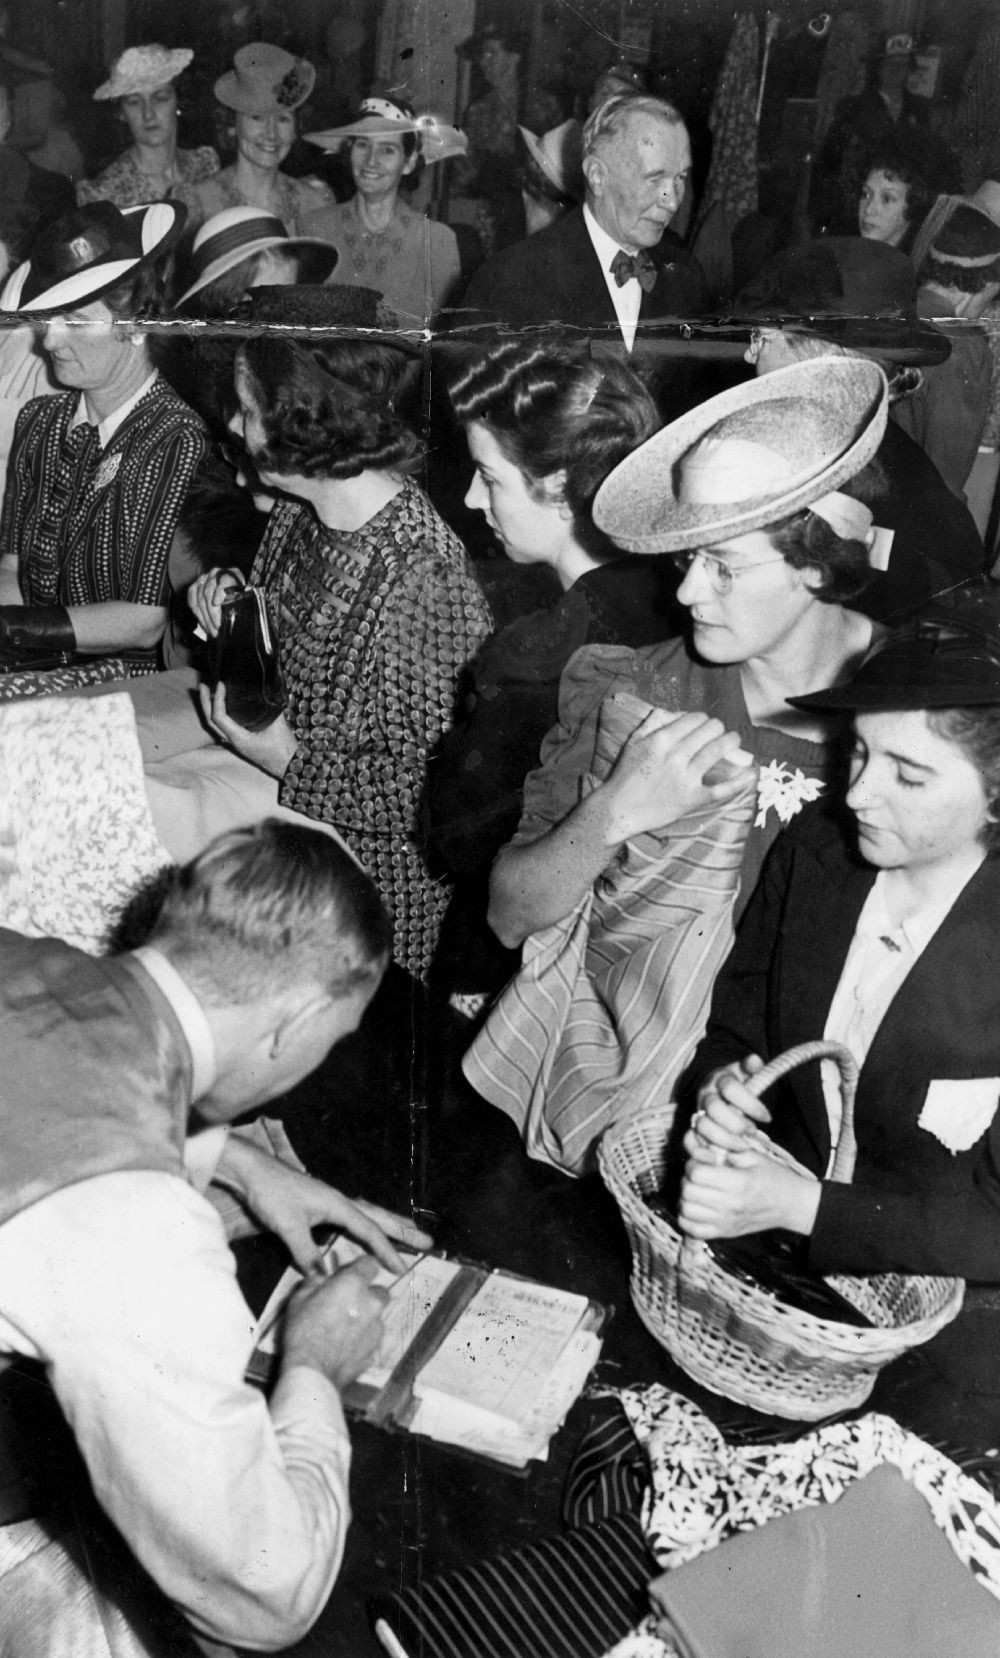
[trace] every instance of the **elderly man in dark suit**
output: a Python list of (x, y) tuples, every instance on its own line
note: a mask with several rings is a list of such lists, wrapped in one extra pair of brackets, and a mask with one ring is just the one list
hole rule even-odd
[(645, 323), (666, 317), (698, 315), (705, 308), (706, 292), (702, 270), (668, 228), (683, 199), (691, 168), (691, 149), (685, 124), (673, 106), (657, 98), (629, 93), (607, 98), (589, 118), (583, 131), (584, 204), (544, 230), (500, 252), (476, 273), (464, 298), (462, 322), (493, 321), (515, 328), (556, 321), (601, 333), (630, 352)]

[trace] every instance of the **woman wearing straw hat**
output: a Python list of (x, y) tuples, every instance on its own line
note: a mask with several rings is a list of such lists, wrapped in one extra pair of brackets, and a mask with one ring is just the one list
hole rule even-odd
[(108, 79), (92, 94), (96, 101), (113, 101), (132, 138), (131, 146), (94, 180), (81, 180), (76, 189), (79, 204), (104, 199), (123, 209), (169, 197), (219, 171), (219, 159), (214, 149), (206, 145), (190, 151), (177, 148), (179, 99), (175, 81), (191, 63), (194, 53), (188, 48), (168, 49), (156, 43), (127, 48), (113, 63)]
[[(849, 715), (850, 773), (845, 815), (810, 807), (775, 847), (716, 988), (708, 1029), (693, 1065), (701, 1086), (680, 1210), (681, 1227), (694, 1238), (732, 1237), (780, 1226), (801, 1236), (809, 1266), (821, 1273), (913, 1272), (1000, 1282), (1000, 1012), (995, 965), (1000, 913), (1000, 594), (986, 583), (927, 610), (877, 644), (849, 681), (795, 700), (797, 708)], [(861, 1068), (853, 1118), (857, 1157), (852, 1183), (830, 1182), (827, 1165), (840, 1123), (839, 1093), (816, 1068), (801, 1069), (768, 1094), (767, 1109), (744, 1086), (764, 1058), (823, 1034), (848, 1046)], [(744, 1140), (744, 1130), (758, 1125), (798, 1160), (800, 1170), (779, 1165)], [(976, 1387), (997, 1407), (994, 1345)]]
[(333, 281), (373, 287), (405, 326), (425, 325), (449, 302), (461, 274), (457, 238), (449, 226), (432, 221), (403, 203), (399, 192), (415, 187), (423, 166), (465, 152), (463, 135), (428, 116), (416, 116), (409, 106), (384, 95), (366, 97), (355, 120), (343, 127), (306, 135), (309, 141), (328, 151), (346, 142), (356, 193), (349, 201), (324, 208), (306, 218), (302, 228), (335, 244), (342, 254)]
[(224, 317), (254, 286), (327, 282), (338, 261), (338, 251), (329, 241), (313, 236), (290, 236), (281, 220), (254, 207), (233, 207), (213, 216), (200, 227), (194, 238), (184, 276), (184, 286), (172, 309), (190, 317)]
[[(703, 1029), (713, 977), (728, 947), (733, 902), (752, 892), (766, 850), (782, 827), (823, 785), (828, 763), (828, 720), (788, 709), (785, 698), (839, 677), (870, 648), (876, 625), (851, 606), (867, 579), (871, 511), (849, 492), (878, 448), (887, 417), (887, 384), (879, 366), (858, 360), (819, 358), (725, 392), (666, 427), (618, 464), (597, 493), (593, 520), (611, 540), (631, 553), (674, 553), (684, 575), (676, 596), (691, 620), (686, 636), (635, 649), (596, 645), (576, 652), (561, 677), (559, 722), (543, 742), (541, 766), (526, 779), (521, 826), (492, 866), (489, 921), (504, 945), (525, 944), (523, 972), (503, 994), (465, 1058), (465, 1074), (480, 1093), (516, 1119), (534, 1155), (582, 1173), (608, 1123), (669, 1089)], [(588, 956), (554, 1053), (552, 1004), (580, 931), (614, 971), (597, 1004), (587, 984), (601, 968)], [(741, 749), (759, 767), (755, 816), (746, 803), (747, 770), (717, 766)], [(623, 935), (612, 911), (632, 917)], [(551, 955), (552, 979), (536, 985)], [(641, 885), (623, 891), (632, 870)]]
[(108, 201), (79, 206), (42, 232), (33, 244), (32, 259), (14, 270), (0, 294), (0, 312), (37, 319), (40, 342), (63, 392), (27, 403), (17, 420), (3, 505), (0, 575), (0, 644), (8, 666), (47, 667), (70, 656), (117, 658), (130, 676), (156, 670), (170, 595), (167, 561), (178, 512), (207, 443), (203, 423), (157, 372), (143, 323), (158, 314), (158, 262), (166, 257), (185, 217), (181, 204), (161, 202), (120, 212)]
[(280, 170), (297, 134), (296, 110), (310, 97), (316, 79), (313, 64), (267, 42), (253, 42), (235, 52), (232, 68), (216, 81), (214, 91), (219, 103), (232, 113), (237, 156), (234, 163), (183, 192), (192, 222), (198, 224), (229, 207), (254, 206), (282, 221), (291, 236), (302, 233), (304, 217), (333, 201), (331, 190), (317, 179), (294, 178)]
[(521, 189), (525, 218), (526, 233), (530, 235), (546, 227), (583, 200), (584, 184), (582, 169), (582, 126), (578, 120), (568, 120), (539, 137), (523, 126), (518, 128), (525, 156), (521, 179)]

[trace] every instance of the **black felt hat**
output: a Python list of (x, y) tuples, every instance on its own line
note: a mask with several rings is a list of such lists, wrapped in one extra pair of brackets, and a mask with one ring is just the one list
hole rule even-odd
[(868, 652), (849, 682), (788, 700), (797, 709), (897, 711), (969, 706), (1000, 705), (1000, 590), (991, 581), (973, 585), (949, 603), (932, 604), (908, 622), (887, 634)]
[(101, 298), (145, 265), (165, 255), (176, 240), (186, 219), (186, 209), (182, 203), (162, 201), (121, 211), (110, 202), (102, 200), (80, 206), (63, 215), (38, 234), (33, 243), (31, 259), (16, 268), (0, 292), (0, 311), (41, 315), (70, 310)]
[(857, 354), (905, 365), (933, 365), (947, 360), (952, 347), (944, 332), (917, 315), (917, 285), (914, 267), (906, 255), (884, 243), (859, 237), (826, 237), (781, 252), (770, 259), (733, 302), (733, 315), (740, 321), (786, 327), (792, 332), (838, 345)]
[(299, 284), (295, 285), (263, 285), (250, 290), (235, 317), (240, 324), (269, 330), (286, 330), (298, 336), (330, 337), (389, 345), (415, 355), (421, 353), (423, 337), (420, 333), (407, 333), (400, 328), (394, 314), (385, 306), (381, 293), (368, 287), (334, 284)]

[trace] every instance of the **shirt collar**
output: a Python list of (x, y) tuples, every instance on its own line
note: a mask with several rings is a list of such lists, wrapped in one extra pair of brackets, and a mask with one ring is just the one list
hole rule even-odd
[(192, 1061), (192, 1097), (195, 1102), (206, 1094), (215, 1081), (217, 1069), (214, 1039), (203, 1008), (190, 988), (169, 960), (154, 947), (145, 944), (131, 953), (143, 968), (169, 1003), (188, 1043)]
[[(146, 394), (158, 377), (158, 370), (154, 369), (133, 395), (109, 415), (97, 424), (98, 439), (102, 449), (106, 448), (121, 425)], [(81, 424), (88, 424), (88, 420), (84, 395), (81, 394), (74, 417), (70, 423), (70, 431)]]
[(922, 952), (954, 904), (971, 877), (965, 874), (957, 878), (944, 897), (918, 911), (897, 926), (893, 924), (886, 909), (885, 892), (885, 871), (880, 871), (858, 922), (858, 934), (865, 936), (889, 936), (904, 940), (916, 956)]
[(607, 274), (616, 255), (623, 250), (632, 258), (638, 250), (634, 248), (624, 248), (606, 232), (596, 219), (586, 202), (583, 208), (584, 221), (603, 270)]

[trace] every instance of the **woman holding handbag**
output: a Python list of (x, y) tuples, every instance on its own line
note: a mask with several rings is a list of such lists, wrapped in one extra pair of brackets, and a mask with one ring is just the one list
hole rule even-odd
[[(418, 809), (429, 750), (450, 721), (459, 672), (490, 628), (490, 613), (459, 543), (410, 476), (421, 461), (421, 445), (398, 410), (421, 349), (385, 327), (375, 291), (354, 287), (255, 288), (247, 301), (248, 335), (237, 353), (235, 383), (238, 411), (232, 423), (263, 486), (280, 492), (250, 576), (266, 600), (287, 700), (285, 710), (256, 732), (236, 723), (227, 707), (224, 683), (203, 697), (207, 718), (220, 739), (280, 781), (279, 801), (336, 829), (371, 873), (395, 919), (395, 960), (418, 978), (426, 974), (449, 891), (429, 870), (418, 837)], [(235, 571), (213, 570), (194, 583), (188, 599), (208, 635), (217, 634), (223, 602), (242, 581)]]

